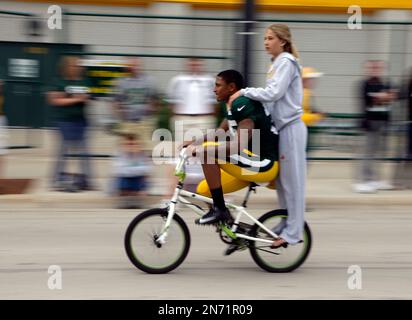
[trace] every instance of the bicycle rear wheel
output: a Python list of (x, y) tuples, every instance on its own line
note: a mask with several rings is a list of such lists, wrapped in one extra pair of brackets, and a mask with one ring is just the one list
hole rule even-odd
[(187, 226), (181, 217), (175, 214), (168, 230), (166, 241), (164, 244), (157, 243), (156, 240), (160, 234), (161, 230), (165, 223), (168, 213), (166, 209), (152, 209), (144, 212), (139, 215), (130, 223), (125, 236), (125, 246), (126, 252), (131, 262), (139, 269), (145, 272), (155, 274), (167, 273), (178, 267), (184, 260), (188, 253), (190, 245), (190, 235)]
[[(312, 236), (308, 224), (305, 222), (302, 241), (300, 243), (293, 245), (288, 245), (286, 249), (282, 247), (272, 250), (271, 245), (256, 241), (250, 244), (250, 252), (255, 262), (263, 269), (269, 272), (275, 272), (279, 273), (284, 272), (290, 272), (301, 266), (310, 253), (312, 241)], [(287, 218), (287, 212), (288, 211), (281, 209), (268, 212), (258, 219), (264, 226), (271, 230), (276, 229), (281, 229)], [(259, 238), (272, 240), (274, 238), (256, 224), (255, 224), (250, 232), (251, 236)], [(277, 230), (276, 232), (281, 232)]]

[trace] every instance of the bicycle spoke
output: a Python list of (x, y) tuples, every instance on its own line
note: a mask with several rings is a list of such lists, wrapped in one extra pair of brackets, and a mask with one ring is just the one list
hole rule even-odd
[(182, 227), (173, 219), (164, 242), (161, 246), (157, 246), (154, 241), (154, 236), (159, 234), (159, 232), (164, 224), (164, 219), (159, 215), (149, 215), (149, 216), (140, 221), (140, 223), (135, 226), (132, 234), (130, 244), (131, 246), (132, 258), (137, 259), (139, 265), (142, 265), (151, 270), (166, 268), (171, 265), (172, 265), (180, 258), (185, 247), (185, 236)]
[(271, 247), (269, 246), (258, 246), (260, 247), (256, 247), (256, 249), (261, 251), (277, 255), (280, 255), (280, 253), (275, 252), (263, 249), (261, 248)]
[[(300, 266), (306, 258), (310, 249), (310, 232), (306, 224), (305, 227), (302, 242), (287, 246), (287, 248), (272, 248), (270, 244), (260, 245), (259, 241), (255, 241), (250, 248), (252, 256), (256, 263), (265, 270), (272, 272), (288, 272), (293, 270)], [(268, 230), (272, 230), (279, 235), (285, 224), (287, 216), (279, 210), (275, 210), (265, 214), (265, 215), (260, 218), (260, 221)], [(273, 241), (275, 239), (268, 232), (259, 226), (255, 226), (254, 234), (253, 236), (260, 239)]]

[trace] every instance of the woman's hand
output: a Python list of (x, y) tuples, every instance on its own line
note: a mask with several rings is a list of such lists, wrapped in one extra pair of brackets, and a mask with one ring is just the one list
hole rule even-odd
[(194, 141), (184, 141), (178, 148), (179, 152), (180, 151), (184, 148), (189, 146), (194, 143), (192, 142)]
[(194, 145), (192, 144), (188, 146), (186, 150), (186, 154), (187, 154), (191, 156), (195, 157), (199, 155), (204, 152), (204, 147), (199, 145)]
[(196, 156), (196, 146), (192, 145), (194, 144), (189, 144), (191, 145), (188, 145), (186, 150), (186, 154), (190, 156)]
[(234, 100), (241, 96), (240, 90), (238, 91), (232, 95), (231, 95), (227, 104), (228, 110), (230, 110), (233, 102)]

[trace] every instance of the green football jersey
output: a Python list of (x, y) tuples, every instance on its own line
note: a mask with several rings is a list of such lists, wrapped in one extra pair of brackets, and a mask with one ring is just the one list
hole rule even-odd
[(242, 120), (251, 119), (254, 123), (254, 132), (251, 140), (249, 140), (249, 145), (248, 147), (249, 151), (256, 152), (252, 145), (254, 141), (260, 141), (260, 150), (258, 155), (262, 158), (274, 160), (278, 160), (278, 135), (271, 131), (272, 125), (270, 116), (266, 114), (263, 106), (260, 102), (252, 100), (246, 97), (242, 96), (233, 101), (232, 106), (230, 111), (227, 110), (225, 102), (221, 104), (226, 118), (228, 120), (229, 130), (232, 132), (236, 132), (238, 125)]

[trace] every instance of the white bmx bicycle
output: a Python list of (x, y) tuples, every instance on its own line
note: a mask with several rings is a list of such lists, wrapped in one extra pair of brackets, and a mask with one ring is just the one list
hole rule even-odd
[[(158, 274), (170, 272), (181, 264), (187, 256), (190, 246), (190, 235), (189, 230), (185, 222), (176, 212), (177, 203), (187, 206), (200, 216), (204, 215), (207, 211), (208, 207), (203, 208), (197, 204), (191, 202), (190, 199), (197, 200), (207, 204), (212, 204), (214, 200), (182, 189), (185, 178), (185, 166), (187, 158), (184, 148), (180, 154), (175, 173), (179, 180), (168, 207), (151, 209), (143, 212), (134, 218), (128, 227), (125, 237), (125, 248), (130, 261), (139, 269), (148, 273)], [(297, 245), (285, 245), (279, 248), (272, 248), (272, 244), (285, 224), (287, 216), (287, 211), (282, 209), (273, 210), (264, 214), (257, 220), (245, 210), (251, 192), (256, 190), (256, 184), (251, 183), (241, 207), (230, 203), (225, 204), (235, 218), (229, 221), (219, 222), (216, 227), (222, 241), (227, 244), (232, 245), (233, 251), (248, 248), (254, 261), (263, 269), (269, 272), (290, 272), (299, 267), (308, 257), (311, 248), (312, 236), (308, 225), (305, 221), (302, 239)], [(240, 221), (243, 215), (251, 220), (252, 224)]]

